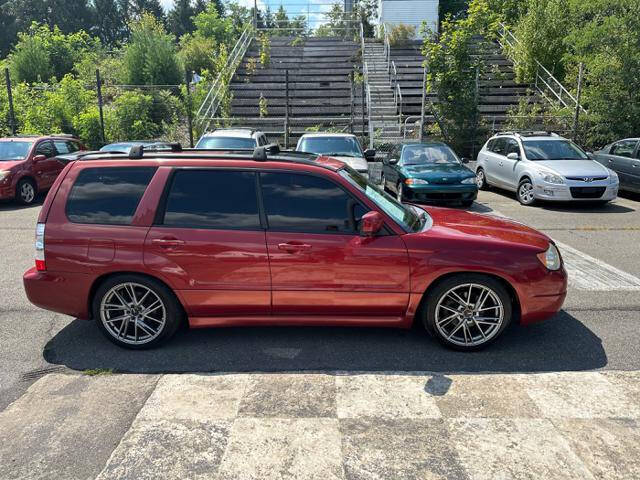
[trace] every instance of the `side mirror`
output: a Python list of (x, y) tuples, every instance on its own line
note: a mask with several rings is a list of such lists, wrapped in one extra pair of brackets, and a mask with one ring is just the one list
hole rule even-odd
[(463, 157), (462, 156), (461, 161), (464, 164), (468, 164), (470, 161), (470, 159), (465, 157)]
[(508, 159), (513, 160), (519, 160), (520, 158), (519, 154), (515, 152), (512, 152), (507, 155), (507, 157)]
[(381, 230), (384, 222), (382, 215), (377, 211), (369, 211), (362, 217), (361, 222), (360, 235), (366, 237), (372, 237)]
[(41, 161), (46, 160), (47, 157), (46, 156), (42, 154), (38, 154), (33, 157), (33, 162), (36, 163)]
[(389, 164), (394, 165), (398, 163), (398, 159), (394, 158), (392, 158), (388, 160)]
[(364, 157), (367, 161), (371, 161), (375, 159), (376, 151), (375, 149), (366, 149), (364, 152)]

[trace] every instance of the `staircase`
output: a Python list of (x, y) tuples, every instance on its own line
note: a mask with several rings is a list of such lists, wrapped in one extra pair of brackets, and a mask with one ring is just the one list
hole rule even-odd
[(368, 74), (368, 86), (370, 90), (370, 115), (372, 127), (378, 141), (395, 142), (402, 138), (399, 115), (392, 84), (388, 70), (384, 44), (380, 43), (366, 42), (363, 58)]

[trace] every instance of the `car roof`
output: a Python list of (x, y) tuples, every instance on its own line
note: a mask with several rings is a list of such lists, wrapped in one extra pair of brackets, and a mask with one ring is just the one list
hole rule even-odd
[(437, 145), (448, 146), (445, 142), (439, 141), (433, 140), (435, 141), (404, 141), (399, 143), (399, 145), (406, 146), (422, 145), (429, 146)]
[(345, 133), (331, 133), (323, 132), (321, 133), (307, 133), (303, 134), (300, 138), (319, 137), (357, 137), (353, 134)]
[(19, 141), (34, 142), (40, 140), (46, 139), (63, 140), (72, 140), (79, 141), (79, 138), (69, 135), (15, 135), (17, 136), (4, 137), (0, 138), (0, 141), (4, 142), (13, 141)]
[(255, 129), (245, 128), (221, 128), (204, 134), (203, 137), (215, 137), (222, 136), (229, 137), (248, 138), (252, 138), (256, 134), (263, 133)]

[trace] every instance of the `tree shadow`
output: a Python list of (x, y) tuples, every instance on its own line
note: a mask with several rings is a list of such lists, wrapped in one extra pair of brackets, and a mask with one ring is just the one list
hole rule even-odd
[(508, 329), (497, 342), (481, 352), (465, 353), (447, 350), (420, 329), (407, 330), (372, 328), (290, 327), (246, 327), (180, 331), (170, 342), (156, 349), (140, 351), (123, 350), (107, 341), (92, 322), (75, 319), (45, 345), (43, 356), (51, 364), (63, 365), (76, 371), (109, 369), (123, 373), (227, 372), (259, 371), (263, 372), (292, 371), (369, 371), (373, 372), (424, 371), (443, 373), (470, 372), (528, 372), (593, 370), (607, 365), (607, 358), (600, 339), (579, 321), (565, 311), (561, 312), (545, 323), (527, 327), (515, 325)]

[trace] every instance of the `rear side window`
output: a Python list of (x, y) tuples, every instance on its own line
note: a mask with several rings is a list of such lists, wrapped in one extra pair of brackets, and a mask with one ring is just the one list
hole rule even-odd
[(90, 168), (82, 170), (78, 176), (69, 196), (66, 207), (66, 213), (69, 220), (75, 223), (121, 225), (130, 224), (144, 192), (155, 172), (156, 167), (111, 167), (107, 168)]
[(163, 225), (172, 227), (191, 228), (232, 229), (256, 230), (261, 228), (256, 190), (256, 184), (255, 173), (249, 172), (218, 170), (178, 170), (174, 175), (170, 189), (167, 197)]
[(295, 231), (311, 233), (356, 233), (359, 220), (366, 211), (354, 198), (337, 185), (326, 179), (310, 175), (287, 173), (261, 173), (261, 181), (263, 198), (269, 229), (279, 231)]

